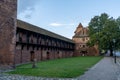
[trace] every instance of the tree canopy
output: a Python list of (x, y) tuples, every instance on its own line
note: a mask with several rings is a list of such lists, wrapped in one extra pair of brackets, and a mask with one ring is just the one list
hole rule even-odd
[(89, 33), (90, 39), (88, 43), (89, 46), (98, 45), (100, 51), (103, 50), (110, 50), (111, 56), (113, 55), (113, 50), (118, 50), (120, 47), (120, 17), (119, 17), (116, 19), (112, 18), (114, 17), (109, 17), (108, 14), (104, 13), (103, 12), (100, 16), (98, 15), (99, 16), (94, 16), (91, 20), (89, 24)]

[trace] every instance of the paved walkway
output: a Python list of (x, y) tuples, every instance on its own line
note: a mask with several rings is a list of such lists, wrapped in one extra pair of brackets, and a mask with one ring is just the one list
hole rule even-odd
[(79, 77), (78, 76), (78, 80), (120, 80), (120, 76), (119, 78), (120, 72), (120, 66), (119, 65), (114, 63), (114, 58), (110, 57), (106, 57), (104, 58), (98, 63), (83, 75)]
[(111, 57), (104, 57), (101, 61), (94, 66), (86, 72), (85, 73), (85, 74), (81, 76), (76, 78), (71, 78), (73, 79), (69, 78), (65, 79), (52, 78), (48, 78), (34, 77), (26, 76), (14, 75), (10, 75), (0, 74), (0, 80), (120, 80), (120, 65), (114, 63), (114, 59)]

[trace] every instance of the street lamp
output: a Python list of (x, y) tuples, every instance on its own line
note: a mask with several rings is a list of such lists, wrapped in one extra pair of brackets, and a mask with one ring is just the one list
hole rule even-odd
[(114, 50), (113, 49), (114, 53), (114, 61), (116, 65), (116, 58), (115, 47), (115, 41), (116, 43), (115, 39), (113, 39), (113, 44), (114, 44), (113, 48)]

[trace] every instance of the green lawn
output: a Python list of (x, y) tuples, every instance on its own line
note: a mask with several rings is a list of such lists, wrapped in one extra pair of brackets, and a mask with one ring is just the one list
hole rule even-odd
[(97, 63), (97, 62), (103, 58), (104, 57), (72, 57), (74, 58), (69, 58), (59, 59), (46, 61), (38, 62), (37, 64), (37, 68), (32, 69), (31, 66), (32, 68), (32, 64), (28, 64), (17, 66), (17, 69), (16, 67), (15, 71), (8, 72), (8, 73), (13, 74), (18, 74), (31, 76), (35, 76), (50, 77), (56, 77), (65, 78), (69, 78), (76, 77), (81, 75), (92, 66)]

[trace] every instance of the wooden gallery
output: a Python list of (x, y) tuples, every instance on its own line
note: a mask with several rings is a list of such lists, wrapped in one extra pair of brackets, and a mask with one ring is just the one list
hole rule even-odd
[(15, 63), (19, 64), (20, 63), (24, 63), (29, 62), (34, 60), (32, 59), (36, 59), (37, 61), (53, 59), (69, 57), (72, 57), (73, 56), (74, 48), (75, 45), (73, 41), (69, 39), (54, 33), (38, 27), (32, 25), (22, 21), (18, 20), (17, 21), (17, 27), (16, 38), (16, 42), (15, 59)]

